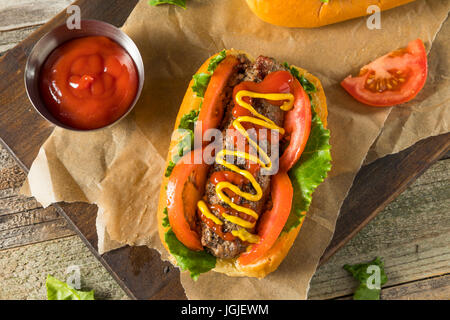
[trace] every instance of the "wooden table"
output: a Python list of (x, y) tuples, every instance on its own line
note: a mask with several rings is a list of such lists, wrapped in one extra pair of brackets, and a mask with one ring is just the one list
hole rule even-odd
[[(357, 283), (341, 267), (346, 263), (354, 263), (369, 260), (378, 255), (384, 257), (389, 280), (381, 295), (386, 299), (450, 299), (450, 214), (450, 156), (448, 155), (435, 164), (421, 177), (318, 270), (311, 284), (310, 299), (349, 298)], [(35, 200), (18, 195), (18, 190), (26, 175), (4, 149), (0, 149), (0, 299), (45, 299), (44, 281), (48, 273), (65, 280), (66, 267), (73, 265), (80, 265), (83, 287), (96, 290), (96, 298), (115, 299), (127, 299), (126, 295), (104, 268), (75, 234), (64, 219), (52, 208), (42, 209)], [(41, 25), (70, 4), (70, 0), (3, 0), (0, 9), (0, 52), (5, 52), (30, 34)]]

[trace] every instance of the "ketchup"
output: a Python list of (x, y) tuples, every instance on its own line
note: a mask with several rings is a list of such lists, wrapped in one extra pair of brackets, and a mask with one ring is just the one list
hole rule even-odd
[(212, 174), (210, 178), (211, 182), (215, 185), (221, 182), (227, 181), (239, 186), (241, 186), (245, 183), (249, 183), (249, 181), (243, 176), (239, 174), (232, 171), (217, 171)]
[[(224, 213), (241, 218), (242, 219), (251, 222), (256, 222), (256, 219), (242, 212), (241, 212), (229, 207), (225, 207), (221, 205), (217, 204), (212, 204), (214, 205), (210, 205), (210, 209), (215, 211), (219, 213), (221, 215)], [(244, 204), (241, 206), (248, 207), (250, 206), (248, 204)]]
[(223, 232), (222, 229), (222, 225), (219, 225), (215, 223), (210, 219), (207, 218), (207, 217), (200, 213), (200, 217), (205, 224), (211, 229), (221, 238), (226, 241), (233, 241), (237, 238), (231, 234), (233, 233), (227, 232)]
[(108, 38), (100, 36), (90, 36), (69, 41), (54, 50), (48, 57), (41, 70), (39, 84), (41, 95), (49, 111), (61, 122), (74, 128), (85, 130), (100, 128), (109, 125), (126, 113), (136, 96), (138, 87), (138, 76), (136, 67), (131, 57), (120, 45)]

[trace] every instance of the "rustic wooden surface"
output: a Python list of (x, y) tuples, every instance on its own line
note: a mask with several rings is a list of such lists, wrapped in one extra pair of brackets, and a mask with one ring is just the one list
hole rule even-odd
[[(448, 273), (450, 269), (449, 242), (450, 235), (448, 211), (450, 198), (449, 191), (449, 159), (440, 161), (430, 169), (394, 202), (381, 213), (324, 265), (319, 269), (311, 284), (310, 297), (316, 299), (349, 297), (356, 284), (342, 269), (343, 264), (364, 261), (379, 255), (385, 257), (389, 279), (382, 297), (388, 299), (407, 298), (450, 298), (450, 281)], [(96, 289), (99, 298), (126, 299), (126, 295), (65, 221), (54, 208), (43, 209), (32, 199), (19, 196), (17, 191), (25, 176), (21, 168), (2, 148), (0, 154), (0, 298), (45, 298), (45, 291), (42, 284), (48, 272), (64, 279), (64, 272), (68, 265), (77, 265), (81, 267), (84, 287)], [(66, 6), (71, 1), (8, 0), (0, 9), (0, 52), (9, 49)], [(137, 248), (129, 254), (142, 254)], [(138, 273), (141, 266), (128, 266), (135, 269)]]

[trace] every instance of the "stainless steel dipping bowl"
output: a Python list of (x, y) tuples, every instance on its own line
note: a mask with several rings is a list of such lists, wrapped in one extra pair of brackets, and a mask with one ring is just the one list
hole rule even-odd
[[(67, 129), (77, 131), (92, 131), (101, 129), (112, 126), (124, 118), (131, 112), (140, 96), (144, 82), (144, 65), (139, 50), (133, 41), (124, 32), (112, 25), (98, 20), (81, 20), (81, 29), (77, 29), (69, 30), (65, 24), (57, 27), (42, 37), (36, 44), (32, 50), (27, 60), (24, 77), (26, 92), (35, 110), (44, 118), (55, 125)], [(127, 112), (114, 122), (104, 127), (90, 130), (85, 130), (74, 128), (63, 123), (54, 117), (47, 108), (41, 97), (39, 90), (39, 74), (42, 66), (52, 51), (64, 43), (70, 40), (87, 36), (105, 36), (116, 42), (126, 50), (133, 60), (136, 67), (139, 79), (138, 88), (135, 98), (129, 108)]]

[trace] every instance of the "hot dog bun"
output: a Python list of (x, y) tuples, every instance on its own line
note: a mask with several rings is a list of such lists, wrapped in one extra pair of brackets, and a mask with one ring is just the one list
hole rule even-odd
[[(230, 276), (244, 276), (262, 278), (277, 268), (288, 253), (301, 227), (301, 223), (298, 227), (288, 232), (283, 232), (274, 245), (265, 256), (253, 264), (244, 266), (239, 265), (235, 259), (224, 260), (217, 258), (216, 266), (213, 271), (224, 273)], [(315, 110), (326, 127), (327, 123), (327, 112), (326, 99), (323, 88), (319, 80), (302, 68), (296, 67), (299, 72), (316, 86), (317, 90), (312, 96), (312, 102), (315, 106)], [(183, 100), (176, 119), (174, 130), (179, 126), (182, 116), (199, 107), (200, 100), (192, 90), (193, 81), (191, 81)], [(162, 182), (157, 213), (158, 226), (159, 234), (161, 241), (168, 251), (164, 238), (168, 228), (163, 227), (162, 223), (164, 216), (164, 209), (167, 205), (166, 186), (169, 178), (164, 177)], [(169, 149), (169, 154), (166, 163), (167, 167), (171, 158), (172, 153), (176, 151), (177, 141), (171, 141)], [(252, 62), (254, 59), (244, 52), (231, 49), (226, 51), (226, 55), (232, 55), (245, 54)], [(201, 66), (197, 73), (206, 72), (210, 59), (215, 56), (212, 56)], [(171, 259), (172, 263), (175, 264), (175, 259)]]
[(331, 0), (327, 3), (317, 0), (246, 0), (251, 10), (262, 20), (275, 25), (289, 27), (313, 28), (335, 23), (367, 15), (367, 8), (371, 5), (376, 5), (382, 10), (387, 10), (413, 1), (415, 0), (360, 0), (356, 1), (344, 0)]

